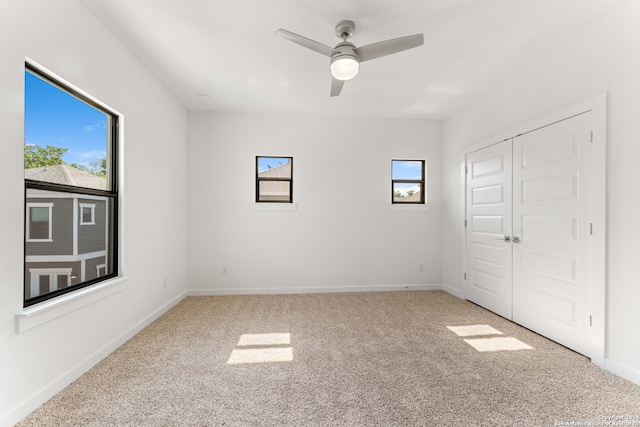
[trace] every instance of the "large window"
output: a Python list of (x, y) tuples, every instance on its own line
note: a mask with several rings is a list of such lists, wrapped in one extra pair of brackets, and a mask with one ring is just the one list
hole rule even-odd
[(292, 175), (293, 161), (293, 157), (284, 157), (256, 156), (256, 202), (292, 203), (293, 199), (293, 180)]
[(118, 275), (117, 254), (117, 155), (118, 115), (27, 63), (25, 70), (25, 105), (24, 140), (25, 196), (24, 303), (25, 307), (99, 282)]
[(426, 199), (425, 194), (425, 160), (392, 160), (392, 203), (397, 204), (424, 204)]

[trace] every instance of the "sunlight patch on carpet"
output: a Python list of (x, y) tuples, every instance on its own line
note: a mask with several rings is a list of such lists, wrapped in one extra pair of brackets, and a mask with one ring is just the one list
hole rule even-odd
[(289, 346), (291, 343), (291, 338), (290, 333), (264, 333), (260, 334), (242, 334), (240, 337), (236, 346), (246, 348), (237, 348), (232, 351), (227, 363), (230, 365), (247, 364), (266, 363), (291, 362), (293, 359), (293, 349)]
[(274, 348), (238, 349), (233, 350), (227, 364), (233, 365), (240, 364), (271, 363), (278, 362), (291, 362), (293, 359), (293, 349), (290, 347), (278, 347)]
[(478, 324), (478, 325), (452, 326), (447, 326), (447, 328), (455, 333), (459, 336), (464, 336), (493, 335), (502, 335), (503, 333), (489, 325)]
[(532, 350), (534, 348), (517, 339), (512, 337), (490, 337), (488, 338), (484, 338), (464, 339), (465, 342), (480, 352), (510, 351), (525, 350)]
[(237, 346), (249, 346), (272, 345), (290, 345), (290, 333), (265, 333), (263, 334), (242, 334), (238, 342)]

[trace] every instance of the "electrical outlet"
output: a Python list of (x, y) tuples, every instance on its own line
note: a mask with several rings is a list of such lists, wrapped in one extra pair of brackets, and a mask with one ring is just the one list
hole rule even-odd
[(424, 272), (424, 264), (419, 264), (419, 268), (418, 271), (420, 272)]
[(167, 288), (168, 282), (168, 280), (166, 276), (163, 279), (163, 288)]
[(228, 275), (228, 267), (224, 266), (222, 268), (222, 275)]

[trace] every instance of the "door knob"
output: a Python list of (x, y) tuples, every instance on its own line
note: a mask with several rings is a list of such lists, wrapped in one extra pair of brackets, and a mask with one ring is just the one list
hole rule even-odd
[(511, 237), (509, 236), (503, 236), (505, 237), (496, 238), (496, 240), (501, 240), (505, 242), (509, 242), (511, 241)]
[(512, 239), (513, 243), (520, 243), (521, 241), (520, 242), (520, 237), (518, 236), (513, 236)]

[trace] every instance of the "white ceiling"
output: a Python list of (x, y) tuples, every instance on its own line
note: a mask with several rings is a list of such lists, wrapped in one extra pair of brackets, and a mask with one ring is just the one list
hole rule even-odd
[[(232, 0), (81, 0), (91, 11), (110, 28), (189, 110), (298, 113), (379, 117), (403, 117), (443, 119), (470, 104), (515, 70), (522, 68), (562, 39), (583, 31), (592, 21), (612, 7), (609, 0)], [(348, 18), (356, 23), (356, 34), (349, 40), (357, 46), (416, 33), (424, 33), (424, 46), (363, 63), (356, 78), (346, 83), (339, 97), (329, 98), (330, 80), (329, 59), (275, 35), (277, 28), (283, 28), (331, 46), (340, 42), (334, 32), (336, 21)], [(209, 95), (211, 100), (201, 99), (200, 92)]]

